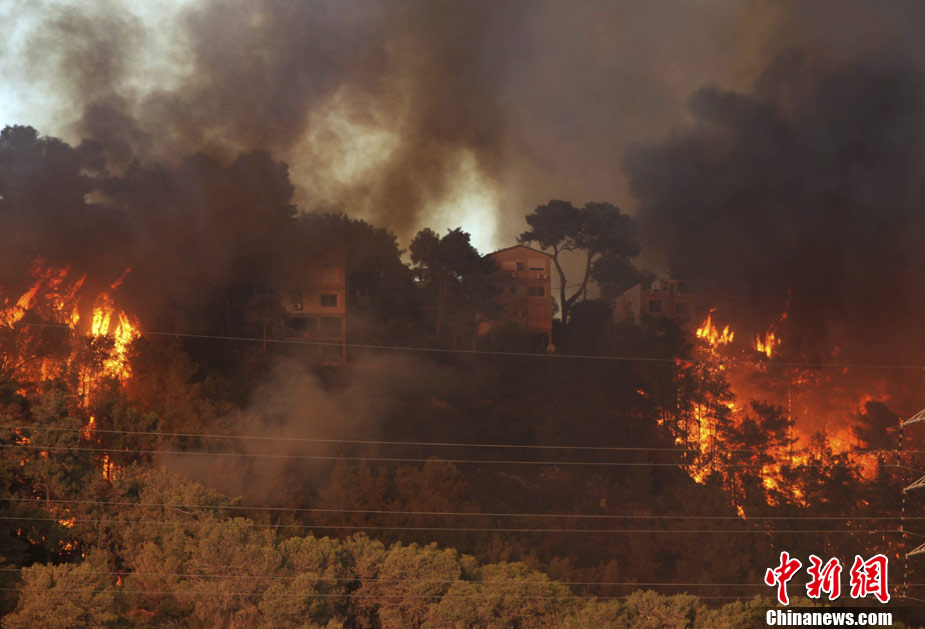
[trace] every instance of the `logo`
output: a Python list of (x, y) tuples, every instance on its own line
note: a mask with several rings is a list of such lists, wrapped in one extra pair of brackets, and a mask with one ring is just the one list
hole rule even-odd
[[(878, 554), (865, 561), (861, 556), (856, 555), (850, 571), (850, 596), (855, 599), (863, 599), (872, 594), (880, 603), (887, 604), (891, 598), (888, 589), (888, 558), (882, 554)], [(837, 558), (832, 558), (825, 562), (816, 555), (810, 555), (809, 560), (810, 564), (807, 569), (810, 579), (805, 585), (807, 598), (820, 599), (824, 593), (832, 602), (841, 596), (841, 582), (842, 566)], [(766, 585), (777, 588), (777, 600), (782, 605), (789, 605), (787, 584), (799, 572), (804, 564), (798, 559), (792, 557), (784, 550), (780, 555), (780, 564), (775, 568), (769, 568), (766, 572), (764, 580)]]

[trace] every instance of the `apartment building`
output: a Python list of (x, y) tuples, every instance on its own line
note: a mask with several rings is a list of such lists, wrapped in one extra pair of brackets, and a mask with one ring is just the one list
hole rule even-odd
[(346, 360), (346, 277), (345, 248), (341, 243), (332, 246), (302, 273), (284, 287), (282, 293), (286, 315), (285, 338), (313, 342), (316, 354), (327, 364), (344, 364)]
[(495, 327), (513, 322), (530, 333), (544, 348), (551, 345), (552, 320), (551, 271), (551, 256), (545, 252), (523, 245), (516, 245), (488, 254), (495, 262), (497, 269), (494, 275), (494, 281), (497, 288), (496, 300), (501, 308), (501, 314), (492, 320), (479, 322), (479, 334), (488, 334)]

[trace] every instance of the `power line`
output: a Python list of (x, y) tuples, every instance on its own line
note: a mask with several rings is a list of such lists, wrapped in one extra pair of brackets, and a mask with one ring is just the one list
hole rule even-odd
[[(396, 593), (380, 594), (358, 593), (310, 593), (284, 591), (272, 593), (273, 597), (291, 596), (299, 598), (334, 598), (383, 599), (458, 599), (501, 598), (520, 600), (540, 600), (544, 599), (561, 600), (620, 600), (630, 598), (630, 595), (618, 596), (576, 595), (528, 595), (509, 593), (484, 592), (471, 594), (418, 594)], [(246, 596), (265, 595), (262, 591), (256, 590), (248, 592), (227, 592), (204, 590), (163, 590), (159, 591), (137, 590), (128, 590), (117, 587), (112, 591), (124, 594), (190, 596), (210, 595), (223, 596)], [(100, 589), (72, 589), (50, 588), (41, 592), (100, 594), (105, 591)], [(705, 600), (751, 600), (756, 597), (712, 596), (696, 597)], [(0, 591), (17, 592), (29, 592), (24, 588), (0, 588)], [(476, 585), (480, 582), (468, 582)], [(551, 586), (556, 582), (550, 582)]]
[[(513, 585), (542, 586), (547, 587), (551, 585), (627, 587), (742, 587), (769, 588), (765, 583), (710, 583), (688, 582), (650, 582), (564, 581), (556, 580), (542, 581), (484, 580), (399, 578), (376, 578), (314, 576), (317, 581), (345, 583), (378, 583), (401, 584), (407, 583), (422, 584), (463, 584), (467, 583), (475, 585)], [(305, 575), (269, 575), (184, 573), (129, 571), (99, 571), (91, 570), (82, 573), (104, 576), (150, 576), (154, 577), (218, 579), (254, 579), (283, 581), (302, 579)], [(21, 572), (31, 567), (20, 568), (0, 568), (0, 572)], [(805, 583), (791, 582), (794, 587), (806, 586)], [(914, 587), (925, 586), (925, 584), (907, 584)], [(846, 580), (840, 583), (844, 585), (851, 583)]]
[[(430, 348), (407, 346), (340, 343), (291, 339), (277, 339), (250, 337), (135, 330), (140, 336), (160, 336), (206, 340), (234, 341), (265, 344), (288, 344), (292, 345), (344, 347), (354, 349), (471, 355), (480, 355), (516, 357), (568, 359), (582, 359), (625, 362), (674, 363), (681, 361), (691, 364), (723, 364), (722, 360), (713, 360), (673, 357), (669, 358), (622, 356), (604, 356), (581, 354), (534, 353), (524, 352), (508, 352), (488, 350), (440, 348)], [(763, 364), (770, 366), (816, 368), (912, 369), (919, 370), (925, 369), (925, 365), (901, 364), (845, 363), (816, 363), (769, 361)], [(70, 330), (69, 325), (18, 321), (12, 325), (65, 329)]]
[[(324, 455), (304, 455), (273, 453), (248, 453), (201, 451), (93, 448), (29, 443), (31, 444), (0, 444), (0, 448), (22, 448), (45, 451), (69, 451), (98, 452), (108, 454), (146, 454), (194, 456), (192, 455), (249, 458), (272, 458), (298, 460), (356, 461), (382, 463), (422, 463), (435, 462), (457, 464), (572, 466), (641, 467), (681, 467), (693, 463), (677, 462), (668, 463), (631, 461), (625, 462), (603, 461), (536, 461), (514, 460), (466, 459), (386, 457), (367, 457)], [(843, 467), (855, 467), (854, 464), (825, 463), (787, 464), (772, 463), (784, 468), (816, 467), (820, 468)], [(771, 464), (750, 464), (715, 462), (704, 461), (698, 464), (727, 468), (764, 468)], [(868, 466), (901, 468), (921, 472), (913, 468), (879, 461)]]
[[(21, 425), (0, 425), (0, 429), (17, 430), (39, 430), (55, 432), (72, 432), (164, 437), (269, 441), (353, 445), (408, 446), (417, 447), (440, 447), (516, 449), (564, 450), (615, 452), (666, 452), (700, 454), (700, 450), (692, 448), (646, 447), (627, 446), (545, 445), (481, 443), (401, 441), (345, 439), (252, 435), (244, 435), (124, 430), (49, 426)], [(760, 454), (772, 453), (770, 449), (711, 449), (711, 453), (733, 454), (737, 453)], [(832, 455), (835, 456), (843, 454), (859, 455), (864, 454), (895, 453), (895, 449), (871, 449), (869, 450), (852, 450)], [(797, 454), (819, 454), (812, 450), (788, 450), (786, 456)], [(925, 454), (925, 451), (905, 451), (906, 454)]]
[[(396, 510), (316, 508), (312, 507), (280, 507), (233, 505), (174, 504), (168, 503), (78, 500), (10, 497), (0, 499), (0, 501), (30, 503), (40, 506), (47, 503), (148, 508), (152, 507), (182, 509), (242, 510), (291, 513), (334, 513), (384, 515), (410, 515), (458, 517), (564, 518), (585, 519), (660, 519), (705, 520), (768, 521), (799, 521), (852, 520), (865, 521), (900, 520), (900, 516), (749, 516), (727, 516), (616, 514), (574, 514), (567, 513), (553, 514), (531, 513), (489, 512), (416, 511)], [(909, 520), (925, 520), (924, 517), (903, 518)]]
[[(763, 535), (782, 534), (836, 534), (840, 533), (869, 534), (904, 533), (898, 529), (883, 529), (865, 530), (843, 529), (788, 530), (752, 529), (748, 530), (734, 529), (703, 529), (699, 530), (665, 529), (596, 529), (562, 528), (556, 529), (542, 528), (462, 527), (427, 527), (364, 525), (323, 525), (305, 524), (259, 523), (248, 521), (247, 526), (257, 528), (272, 528), (306, 530), (380, 530), (446, 532), (501, 532), (524, 533), (579, 533), (602, 534), (759, 534)], [(221, 526), (227, 523), (199, 520), (184, 521), (180, 520), (115, 520), (72, 518), (0, 516), (0, 520), (7, 521), (67, 522), (69, 526), (74, 524), (143, 525), (196, 526)]]
[[(553, 580), (547, 581), (484, 580), (476, 581), (460, 579), (378, 578), (344, 577), (335, 577), (317, 576), (315, 580), (328, 582), (393, 583), (414, 583), (445, 584), (468, 583), (484, 585), (490, 584), (547, 586), (552, 585), (613, 586), (666, 586), (691, 587), (769, 587), (762, 583), (707, 583), (665, 582), (618, 582), (566, 581)], [(302, 578), (302, 575), (272, 575), (184, 573), (127, 571), (87, 571), (83, 573), (105, 576), (143, 576), (214, 579), (236, 579), (240, 578), (270, 580), (294, 580)], [(22, 572), (30, 567), (0, 568), (0, 572)]]

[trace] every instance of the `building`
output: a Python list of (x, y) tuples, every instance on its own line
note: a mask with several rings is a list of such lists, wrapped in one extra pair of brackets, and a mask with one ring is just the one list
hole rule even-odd
[(614, 299), (611, 305), (615, 323), (629, 319), (638, 321), (643, 312), (653, 316), (676, 317), (683, 321), (697, 320), (695, 296), (682, 281), (674, 280), (654, 280), (649, 288), (644, 288), (642, 284), (637, 284)]
[(346, 360), (346, 276), (345, 249), (342, 244), (333, 246), (321, 256), (303, 273), (290, 280), (282, 292), (286, 314), (285, 335), (287, 339), (317, 342), (317, 353), (325, 364), (344, 364)]
[(497, 269), (493, 278), (498, 291), (495, 298), (501, 309), (501, 313), (491, 320), (479, 322), (479, 334), (489, 334), (493, 328), (513, 322), (530, 333), (544, 349), (551, 345), (552, 320), (552, 303), (550, 273), (551, 269), (551, 256), (545, 252), (522, 245), (517, 245), (488, 254), (496, 264)]

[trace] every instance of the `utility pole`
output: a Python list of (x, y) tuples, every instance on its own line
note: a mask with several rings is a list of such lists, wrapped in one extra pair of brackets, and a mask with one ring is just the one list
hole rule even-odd
[[(908, 425), (925, 422), (925, 409), (923, 409), (908, 419), (900, 423), (897, 456), (897, 465), (902, 467), (902, 453), (904, 432), (904, 428)], [(902, 496), (900, 519), (900, 529), (903, 534), (903, 542), (906, 538), (906, 532), (904, 526), (906, 503), (906, 495), (909, 491), (925, 487), (925, 475), (903, 489)], [(906, 554), (903, 561), (902, 570), (902, 579), (901, 586), (903, 595), (906, 595), (907, 565), (908, 558), (917, 555), (925, 554), (925, 544), (921, 544)]]

